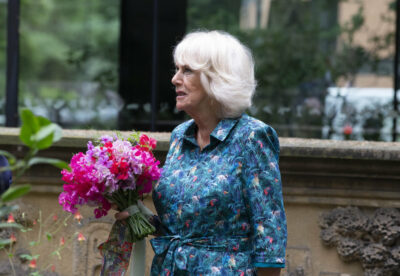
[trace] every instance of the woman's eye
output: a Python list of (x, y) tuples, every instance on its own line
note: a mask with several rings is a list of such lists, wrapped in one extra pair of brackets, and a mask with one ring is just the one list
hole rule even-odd
[(194, 71), (188, 67), (184, 67), (183, 70), (184, 73), (191, 73)]

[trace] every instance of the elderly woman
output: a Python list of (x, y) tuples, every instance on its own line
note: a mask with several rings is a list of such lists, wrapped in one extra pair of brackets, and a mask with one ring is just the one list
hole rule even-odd
[(177, 69), (172, 81), (176, 91), (176, 108), (186, 112), (192, 119), (180, 125), (172, 132), (170, 147), (163, 170), (162, 178), (155, 186), (153, 193), (153, 200), (165, 233), (151, 241), (155, 254), (152, 266), (152, 275), (255, 275), (278, 275), (285, 263), (286, 231), (286, 221), (282, 198), (281, 178), (278, 166), (279, 152), (279, 142), (275, 131), (269, 126), (245, 114), (245, 110), (250, 107), (256, 84), (254, 77), (254, 63), (250, 51), (231, 35), (217, 31), (189, 33), (174, 49), (174, 59)]
[[(155, 253), (150, 275), (278, 275), (285, 264), (286, 230), (286, 221), (282, 197), (281, 179), (278, 165), (279, 153), (279, 143), (277, 135), (271, 127), (245, 114), (245, 110), (250, 107), (256, 84), (254, 77), (254, 63), (250, 51), (235, 38), (227, 33), (217, 31), (189, 33), (176, 47), (174, 53), (176, 72), (172, 79), (176, 92), (176, 108), (185, 112), (193, 119), (179, 125), (172, 133), (170, 147), (160, 181), (154, 186), (153, 199), (158, 214), (160, 235), (150, 241)], [(129, 215), (120, 212), (115, 216), (121, 220)]]

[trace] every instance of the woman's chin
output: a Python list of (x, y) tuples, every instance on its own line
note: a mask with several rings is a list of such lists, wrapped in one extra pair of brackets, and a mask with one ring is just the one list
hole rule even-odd
[(185, 111), (186, 107), (185, 109), (186, 105), (178, 103), (176, 105), (176, 109), (179, 111)]

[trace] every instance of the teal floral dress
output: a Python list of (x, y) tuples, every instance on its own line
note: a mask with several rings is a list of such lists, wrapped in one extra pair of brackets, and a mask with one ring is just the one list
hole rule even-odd
[(279, 140), (274, 130), (262, 122), (244, 114), (240, 118), (222, 120), (210, 135), (210, 144), (201, 151), (195, 139), (196, 125), (192, 119), (180, 125), (172, 132), (170, 147), (160, 180), (154, 187), (153, 198), (163, 233), (150, 241), (155, 253), (150, 275), (255, 275), (257, 267), (285, 267), (285, 252), (287, 236), (286, 221), (282, 197), (281, 177), (278, 164), (279, 154)]

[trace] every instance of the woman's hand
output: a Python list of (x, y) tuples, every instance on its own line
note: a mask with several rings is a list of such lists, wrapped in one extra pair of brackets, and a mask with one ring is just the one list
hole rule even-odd
[(281, 268), (258, 268), (257, 271), (257, 275), (260, 276), (279, 276), (280, 274)]
[[(119, 212), (118, 212), (114, 215), (115, 219), (119, 220), (123, 220), (129, 217), (129, 213), (126, 211), (121, 211)], [(118, 208), (116, 204), (112, 204), (111, 207), (112, 209), (117, 210), (118, 210)]]
[[(137, 205), (140, 210), (145, 217), (150, 220), (154, 215), (154, 213), (149, 209), (145, 206), (143, 202), (139, 200), (137, 203)], [(114, 215), (117, 220), (123, 220), (127, 218), (131, 215), (128, 211), (122, 211), (118, 212)], [(117, 210), (118, 210), (118, 206), (117, 205), (113, 203), (111, 206), (112, 209)]]

